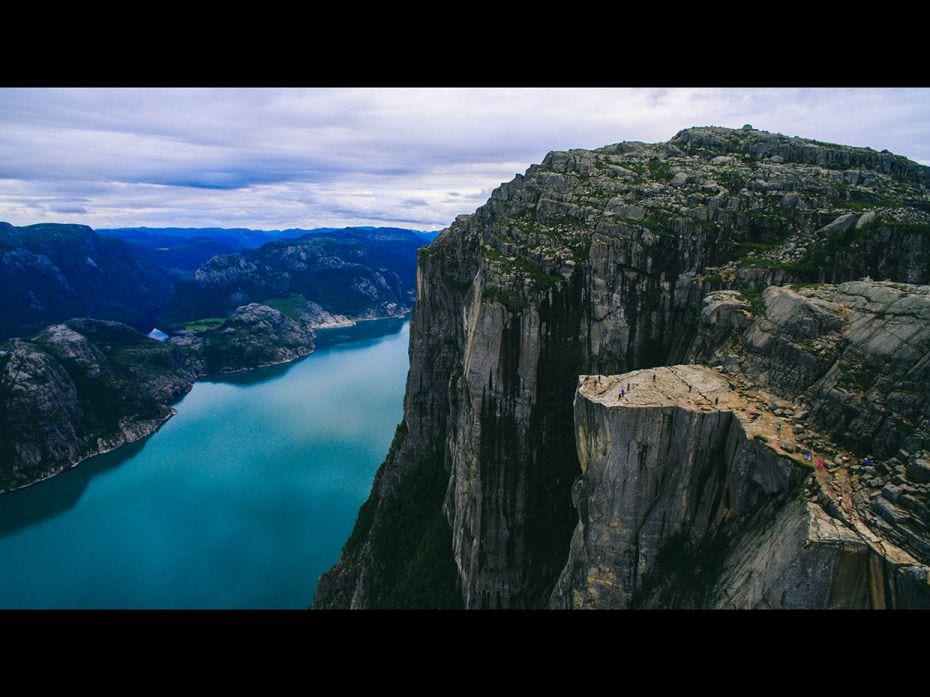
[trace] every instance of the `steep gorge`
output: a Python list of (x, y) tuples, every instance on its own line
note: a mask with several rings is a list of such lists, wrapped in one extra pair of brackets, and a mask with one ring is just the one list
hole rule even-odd
[[(701, 344), (707, 356), (734, 341), (740, 327), (713, 328), (702, 323), (702, 301), (709, 293), (726, 288), (742, 290), (751, 304), (770, 285), (848, 281), (867, 274), (913, 284), (930, 282), (930, 215), (926, 214), (930, 170), (900, 156), (747, 130), (695, 127), (662, 144), (623, 143), (590, 151), (555, 152), (494, 191), (489, 201), (471, 216), (461, 216), (419, 255), (417, 305), (413, 319), (404, 421), (338, 565), (320, 580), (314, 607), (450, 606), (479, 607), (547, 607), (567, 562), (578, 519), (571, 492), (580, 474), (573, 403), (580, 375), (607, 375), (695, 360)], [(408, 544), (409, 554), (387, 549), (397, 519), (386, 515), (424, 474), (447, 484), (409, 503), (418, 513), (405, 521), (405, 535), (432, 540), (429, 545)], [(409, 581), (429, 566), (445, 586), (427, 602)]]

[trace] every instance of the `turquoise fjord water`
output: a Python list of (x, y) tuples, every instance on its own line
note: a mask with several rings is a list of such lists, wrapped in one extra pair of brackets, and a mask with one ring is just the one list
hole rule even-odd
[(200, 382), (176, 406), (179, 413), (148, 439), (81, 463), (78, 467), (25, 490), (0, 495), (0, 608), (305, 608), (310, 605), (318, 577), (336, 561), (402, 415), (409, 325), (405, 320), (384, 320), (320, 332), (318, 351), (298, 362)]

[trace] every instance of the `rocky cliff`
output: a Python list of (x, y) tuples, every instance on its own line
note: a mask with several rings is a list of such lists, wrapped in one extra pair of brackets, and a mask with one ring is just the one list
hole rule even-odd
[(697, 340), (694, 359), (715, 363), (740, 376), (749, 384), (790, 401), (774, 410), (784, 422), (785, 445), (796, 450), (811, 450), (823, 456), (833, 489), (856, 509), (860, 518), (876, 534), (930, 564), (930, 472), (927, 452), (930, 447), (930, 397), (925, 386), (930, 384), (930, 287), (884, 282), (860, 282), (793, 288), (768, 287), (754, 313), (738, 293), (713, 293), (705, 299), (702, 334), (719, 334), (722, 324), (732, 327), (726, 341)]
[[(576, 446), (573, 402), (579, 375), (608, 375), (687, 361), (724, 351), (753, 320), (712, 327), (702, 322), (703, 298), (718, 289), (739, 290), (750, 308), (765, 303), (761, 291), (771, 285), (836, 283), (866, 276), (913, 284), (930, 282), (930, 170), (897, 155), (782, 136), (749, 129), (694, 128), (683, 131), (666, 144), (622, 143), (590, 151), (555, 152), (499, 188), (475, 214), (461, 217), (420, 255), (404, 420), (338, 565), (320, 580), (315, 607), (369, 607), (407, 605), (486, 607), (543, 607), (573, 596), (561, 582), (579, 521), (572, 499), (573, 484), (582, 472)], [(787, 464), (781, 489), (706, 482), (698, 488), (732, 494), (740, 486), (748, 487), (746, 499), (784, 511), (797, 484)], [(728, 449), (739, 440), (736, 422), (694, 414), (689, 428)], [(391, 548), (399, 529), (394, 510), (421, 480), (437, 483), (417, 490), (417, 515), (403, 524), (413, 543)], [(707, 604), (706, 594), (656, 586), (641, 598), (667, 598), (671, 604)], [(761, 346), (755, 359), (763, 372), (792, 374), (791, 351), (767, 356)], [(733, 516), (725, 522), (727, 550), (759, 526)], [(696, 460), (677, 464), (699, 480), (721, 476), (718, 468)], [(916, 387), (896, 399), (882, 382), (876, 386), (908, 420)], [(413, 580), (428, 569), (444, 585), (425, 600)], [(855, 434), (854, 417), (845, 411), (834, 426), (818, 421), (831, 436), (840, 427)], [(815, 514), (793, 527), (799, 539), (820, 525)], [(812, 377), (831, 367), (813, 351), (807, 370)], [(618, 603), (632, 602), (635, 586), (615, 597)], [(839, 325), (824, 323), (825, 332), (841, 331)], [(682, 517), (693, 516), (698, 509), (683, 507)], [(751, 471), (747, 460), (732, 466)], [(757, 451), (749, 442), (745, 457)]]
[(30, 340), (14, 339), (0, 344), (0, 492), (21, 487), (61, 472), (85, 458), (133, 442), (157, 429), (173, 413), (168, 405), (189, 390), (198, 373), (177, 349), (146, 337), (123, 324), (95, 320), (75, 320), (49, 327)]
[(855, 502), (839, 493), (846, 480), (814, 463), (828, 455), (821, 444), (807, 461), (805, 449), (796, 448), (794, 427), (779, 429), (784, 420), (766, 407), (775, 398), (756, 388), (748, 389), (744, 378), (701, 366), (682, 365), (629, 372), (619, 376), (582, 376), (576, 398), (575, 415), (580, 472), (572, 496), (579, 515), (567, 562), (550, 600), (553, 608), (685, 607), (930, 607), (930, 569), (905, 551), (869, 531)]

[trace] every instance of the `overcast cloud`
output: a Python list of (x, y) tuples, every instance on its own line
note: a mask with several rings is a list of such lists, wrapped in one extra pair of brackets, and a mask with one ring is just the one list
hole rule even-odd
[(682, 128), (697, 125), (742, 126), (895, 152), (930, 165), (930, 89), (59, 89), (4, 89), (0, 91), (0, 219), (19, 225), (41, 222), (77, 222), (99, 227), (134, 226), (220, 226), (264, 229), (368, 224), (437, 229), (484, 203), (493, 188), (538, 161), (550, 150), (596, 147), (625, 140), (666, 141)]

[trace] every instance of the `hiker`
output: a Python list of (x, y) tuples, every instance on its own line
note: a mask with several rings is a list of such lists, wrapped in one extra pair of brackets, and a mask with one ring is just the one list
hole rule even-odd
[(812, 459), (812, 451), (810, 450), (808, 450), (806, 454), (806, 459), (809, 461), (813, 460)]
[(779, 423), (776, 425), (776, 429), (779, 435), (782, 429), (782, 425), (783, 424)]
[(719, 397), (715, 397), (715, 405), (718, 405), (719, 403)]
[(625, 391), (623, 387), (621, 387), (620, 392), (620, 399), (623, 399), (624, 395), (625, 395)]
[(654, 373), (652, 378), (655, 383), (656, 380), (656, 374)]
[(818, 459), (817, 465), (818, 469), (823, 469), (824, 465), (824, 463), (823, 459)]

